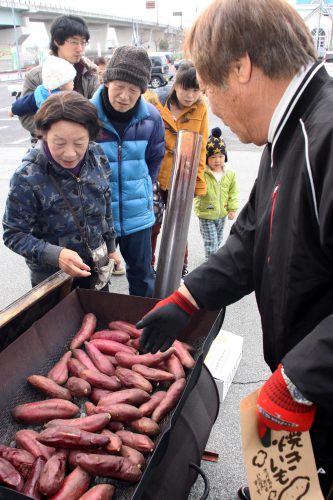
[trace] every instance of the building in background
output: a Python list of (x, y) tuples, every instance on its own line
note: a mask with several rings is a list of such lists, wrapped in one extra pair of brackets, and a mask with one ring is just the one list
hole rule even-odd
[(313, 36), (315, 44), (317, 48), (318, 57), (322, 58), (326, 49), (332, 49), (333, 43), (333, 0), (288, 0), (296, 9), (302, 17), (308, 26)]

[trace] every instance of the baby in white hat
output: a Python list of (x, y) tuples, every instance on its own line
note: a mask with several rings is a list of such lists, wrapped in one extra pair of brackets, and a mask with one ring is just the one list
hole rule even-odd
[(42, 71), (42, 84), (38, 86), (33, 93), (25, 95), (14, 102), (9, 113), (10, 116), (22, 116), (28, 114), (34, 114), (47, 98), (51, 94), (66, 90), (69, 91), (74, 89), (74, 79), (76, 75), (76, 71), (73, 65), (66, 60), (62, 58), (54, 56), (49, 56), (43, 64)]

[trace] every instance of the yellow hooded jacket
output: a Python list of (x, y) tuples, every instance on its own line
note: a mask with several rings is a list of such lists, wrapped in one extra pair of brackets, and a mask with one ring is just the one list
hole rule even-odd
[(202, 141), (200, 158), (195, 189), (195, 196), (204, 196), (207, 190), (204, 172), (206, 161), (206, 145), (208, 138), (208, 112), (204, 97), (200, 99), (189, 108), (184, 109), (175, 121), (168, 107), (168, 100), (163, 106), (154, 92), (148, 91), (144, 96), (147, 101), (153, 104), (159, 110), (165, 126), (165, 136), (166, 150), (164, 158), (162, 162), (158, 178), (159, 183), (162, 190), (168, 190), (172, 167), (177, 136), (177, 132), (181, 130), (187, 130), (197, 132), (202, 135)]

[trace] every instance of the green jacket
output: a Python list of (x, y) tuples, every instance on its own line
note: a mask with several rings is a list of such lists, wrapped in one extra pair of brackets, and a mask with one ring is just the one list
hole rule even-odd
[(235, 171), (231, 169), (226, 169), (225, 173), (219, 182), (216, 179), (210, 170), (206, 167), (204, 174), (207, 186), (207, 194), (202, 197), (197, 196), (194, 200), (194, 210), (196, 215), (200, 218), (212, 220), (218, 219), (226, 217), (229, 212), (237, 211), (239, 203), (238, 194), (238, 190)]

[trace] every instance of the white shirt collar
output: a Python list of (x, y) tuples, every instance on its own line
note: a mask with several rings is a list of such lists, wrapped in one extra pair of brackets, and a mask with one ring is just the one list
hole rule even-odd
[(268, 133), (268, 142), (272, 143), (277, 129), (280, 122), (290, 102), (308, 71), (313, 67), (312, 61), (310, 64), (300, 70), (293, 78), (284, 93), (278, 104), (275, 109), (271, 119), (269, 128)]

